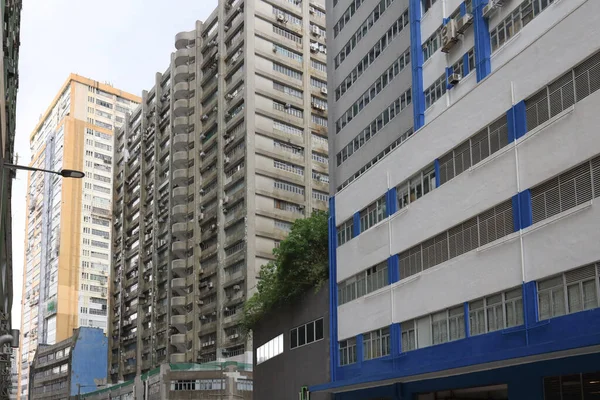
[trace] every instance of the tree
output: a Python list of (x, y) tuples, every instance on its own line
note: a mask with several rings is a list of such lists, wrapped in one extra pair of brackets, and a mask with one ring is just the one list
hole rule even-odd
[(242, 325), (246, 332), (251, 330), (265, 315), (277, 308), (294, 302), (303, 294), (309, 290), (314, 288), (318, 289), (328, 277), (328, 213), (321, 211), (316, 211), (308, 218), (295, 221), (287, 238), (281, 241), (280, 246), (272, 251), (276, 259), (261, 267), (258, 278), (257, 291), (245, 304)]

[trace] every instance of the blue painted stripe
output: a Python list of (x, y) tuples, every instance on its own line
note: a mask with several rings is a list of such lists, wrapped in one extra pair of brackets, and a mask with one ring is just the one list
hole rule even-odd
[(466, 4), (465, 2), (462, 2), (459, 7), (460, 7), (460, 15), (462, 16), (466, 15), (467, 11)]
[(520, 226), (522, 230), (532, 225), (532, 208), (531, 191), (528, 189), (519, 194), (520, 214)]
[(511, 198), (513, 217), (513, 228), (514, 232), (518, 232), (521, 228), (520, 205), (520, 197), (518, 193)]
[(451, 66), (452, 67), (447, 67), (446, 70), (445, 75), (446, 73), (446, 85), (448, 90), (452, 89), (455, 86), (449, 82), (449, 78), (453, 73), (453, 67)]
[(508, 110), (506, 114), (507, 120), (508, 144), (509, 143), (511, 143), (515, 141), (517, 137), (516, 136), (516, 128), (515, 117), (514, 112), (515, 114), (514, 108), (512, 108)]
[(338, 335), (337, 318), (337, 306), (338, 302), (337, 295), (337, 235), (335, 215), (335, 195), (329, 198), (329, 222), (328, 231), (329, 269), (329, 325), (330, 341), (329, 345), (330, 361), (330, 376), (332, 383), (337, 379), (336, 375), (338, 368), (338, 362), (337, 339)]
[(439, 188), (441, 184), (440, 175), (440, 164), (439, 159), (435, 159), (434, 162), (434, 166), (436, 185), (436, 189), (438, 186)]
[(468, 53), (465, 53), (463, 56), (463, 70), (464, 76), (467, 76), (470, 72), (469, 57)]
[(363, 338), (363, 334), (360, 334), (356, 336), (356, 343), (357, 365), (360, 366), (364, 360), (364, 355)]
[(421, 4), (420, 0), (409, 0), (409, 15), (410, 23), (411, 45), (412, 81), (412, 96), (414, 123), (414, 131), (420, 129), (424, 124), (425, 102), (423, 84), (423, 55), (420, 22), (421, 24)]
[(523, 136), (527, 133), (527, 125), (526, 108), (525, 103), (526, 102), (522, 101), (518, 103), (513, 107), (514, 113), (514, 119), (515, 139), (518, 139)]
[(387, 216), (390, 216), (394, 214), (397, 210), (397, 191), (396, 187), (395, 187), (388, 189), (386, 200), (386, 204)]
[(391, 339), (390, 347), (390, 351), (392, 356), (396, 356), (400, 355), (401, 351), (401, 337), (400, 324), (395, 323), (390, 326), (390, 341)]
[(482, 11), (488, 0), (473, 0), (474, 18), (474, 26), (475, 58), (477, 77), (478, 83), (491, 73), (491, 63), (490, 59), (491, 55), (491, 46), (488, 22), (483, 16)]
[(361, 213), (357, 212), (353, 215), (353, 238), (358, 236), (359, 235), (361, 231), (360, 222), (360, 214)]
[(390, 284), (397, 282), (399, 279), (399, 258), (398, 253), (394, 255), (390, 256), (387, 261), (388, 269), (388, 280)]

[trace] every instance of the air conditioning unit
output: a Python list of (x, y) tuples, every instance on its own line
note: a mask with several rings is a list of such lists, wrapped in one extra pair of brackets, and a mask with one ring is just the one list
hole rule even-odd
[(232, 339), (233, 340), (238, 338), (239, 336), (239, 334), (237, 333), (235, 333), (231, 335), (230, 334), (229, 339)]
[(281, 14), (277, 14), (277, 21), (282, 22), (287, 22), (285, 15)]
[(311, 32), (313, 35), (320, 36), (320, 30), (318, 26), (314, 25), (312, 25), (311, 30)]
[(316, 11), (314, 7), (310, 6), (309, 8), (309, 12), (310, 14), (314, 14)]
[(233, 288), (233, 290), (237, 291), (241, 290), (241, 287), (238, 285), (234, 285)]
[(217, 228), (217, 224), (211, 224), (210, 229), (212, 230), (216, 230)]
[(284, 105), (285, 109), (290, 109), (292, 107), (290, 103), (287, 103)]
[(224, 196), (223, 200), (223, 204), (225, 204), (229, 203), (229, 196)]
[(482, 11), (483, 17), (488, 19), (492, 17), (501, 6), (502, 8), (504, 1), (502, 0), (489, 0), (488, 4), (484, 7)]
[(275, 54), (276, 53), (278, 49), (276, 45), (273, 45), (272, 50)]
[(236, 97), (232, 94), (227, 94), (226, 97), (227, 100), (231, 100), (235, 98)]
[(230, 157), (226, 157), (228, 156), (224, 157), (224, 164), (228, 164), (230, 161)]
[(310, 51), (313, 52), (318, 52), (319, 50), (319, 44), (315, 42), (310, 44)]
[(326, 95), (328, 94), (328, 90), (327, 87), (322, 87), (321, 90), (321, 94)]
[[(209, 289), (212, 289), (214, 286), (213, 282), (209, 282), (207, 286), (208, 286)], [(214, 314), (212, 315), (216, 315), (216, 311), (212, 313)]]
[(218, 107), (216, 106), (211, 110), (213, 113), (217, 113), (218, 109)]
[(226, 214), (230, 211), (226, 208), (222, 208), (224, 209), (222, 210), (224, 214)]
[(198, 137), (202, 140), (206, 138), (206, 135), (204, 134), (202, 134)]
[(199, 192), (202, 196), (205, 192), (205, 190), (201, 188), (199, 191)]
[(209, 119), (209, 116), (206, 114), (204, 114), (201, 118), (202, 121), (205, 121)]
[(441, 33), (442, 39), (442, 46), (441, 51), (447, 53), (450, 51), (450, 50), (458, 40), (458, 34), (456, 28), (456, 22), (452, 19), (447, 22), (447, 24), (443, 26)]
[(466, 31), (466, 30), (473, 22), (473, 16), (470, 14), (465, 14), (464, 16), (460, 17), (456, 23), (456, 25), (457, 33), (462, 34)]
[(206, 154), (204, 151), (200, 151), (199, 156), (203, 158), (207, 155)]
[(448, 83), (454, 85), (458, 84), (462, 78), (463, 77), (459, 74), (453, 73), (455, 74), (451, 74), (448, 78)]
[(206, 44), (210, 47), (217, 46), (217, 44), (216, 40), (212, 40)]
[(198, 214), (198, 220), (200, 221), (204, 219), (204, 212), (203, 214), (202, 212)]

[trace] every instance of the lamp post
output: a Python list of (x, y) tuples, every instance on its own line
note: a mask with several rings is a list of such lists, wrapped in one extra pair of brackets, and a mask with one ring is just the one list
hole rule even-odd
[(80, 179), (86, 176), (84, 173), (80, 171), (68, 169), (63, 169), (60, 171), (56, 171), (37, 168), (27, 166), (5, 163), (3, 165), (6, 169), (16, 170), (39, 171), (59, 175), (65, 178), (71, 178)]

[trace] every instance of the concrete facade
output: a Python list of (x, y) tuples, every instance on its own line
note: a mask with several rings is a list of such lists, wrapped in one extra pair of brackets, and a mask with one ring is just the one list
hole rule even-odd
[(327, 208), (328, 178), (324, 8), (319, 3), (287, 1), (221, 1), (205, 22), (197, 22), (194, 30), (177, 34), (169, 68), (156, 76), (155, 86), (143, 94), (143, 104), (129, 118), (115, 140), (114, 215), (110, 352), (110, 376), (112, 381), (129, 380), (164, 363), (200, 363), (226, 360), (251, 363), (252, 343), (238, 328), (244, 301), (254, 292), (259, 268), (273, 259), (272, 251), (287, 234), (294, 220)]
[[(567, 382), (565, 375), (575, 374), (583, 397), (598, 370), (598, 338), (593, 328), (600, 322), (599, 215), (595, 202), (600, 193), (600, 143), (595, 112), (600, 102), (600, 41), (580, 41), (576, 38), (598, 32), (600, 5), (592, 1), (506, 1), (502, 2), (442, 0), (438, 1), (394, 0), (380, 16), (381, 27), (371, 27), (337, 69), (328, 89), (334, 94), (341, 81), (390, 26), (383, 23), (389, 11), (408, 9), (409, 23), (390, 43), (340, 99), (330, 98), (329, 124), (339, 132), (330, 136), (330, 151), (337, 156), (370, 121), (384, 115), (376, 125), (377, 136), (360, 143), (331, 165), (330, 276), (333, 281), (331, 301), (332, 325), (332, 382), (311, 388), (316, 392), (338, 393), (335, 398), (433, 398), (451, 389), (499, 384), (496, 388), (481, 389), (501, 398), (551, 398), (567, 389), (553, 388), (553, 382)], [(391, 63), (409, 48), (412, 64), (398, 73), (346, 126), (335, 126), (354, 102)], [(352, 17), (335, 39), (329, 43), (329, 76), (333, 76), (335, 57), (379, 2), (364, 2), (353, 8)], [(407, 85), (412, 85), (411, 105), (394, 116), (381, 114)], [(350, 2), (340, 0), (328, 17), (328, 28), (333, 30)], [(585, 301), (576, 285), (589, 285)], [(443, 36), (456, 26), (463, 34)], [(476, 375), (481, 370), (495, 370), (490, 376)], [(381, 391), (357, 389), (381, 385)], [(413, 126), (414, 133), (406, 134), (405, 123)]]
[(28, 173), (27, 211), (26, 215), (24, 256), (19, 375), (22, 395), (28, 393), (28, 368), (38, 344), (53, 344), (70, 337), (78, 326), (100, 327), (106, 332), (107, 324), (109, 263), (111, 258), (111, 210), (113, 146), (113, 130), (124, 123), (126, 114), (140, 103), (140, 98), (112, 87), (71, 73), (30, 136), (31, 154), (30, 167), (59, 171), (64, 168), (82, 171), (87, 175), (82, 179), (64, 179), (60, 176), (41, 172)]
[(75, 398), (79, 395), (92, 391), (106, 382), (106, 367), (107, 363), (105, 355), (108, 347), (107, 337), (100, 328), (83, 327), (74, 330), (72, 337), (52, 345), (38, 345), (30, 370), (31, 376), (30, 382), (29, 399), (36, 399), (59, 400)]
[[(329, 292), (326, 284), (315, 292), (311, 291), (306, 293), (297, 303), (280, 308), (265, 316), (252, 331), (253, 342), (256, 350), (277, 336), (283, 335), (283, 348), (281, 354), (258, 364), (257, 350), (254, 354), (254, 400), (260, 400), (279, 399), (284, 400), (296, 400), (303, 386), (310, 386), (321, 383), (329, 379)], [(319, 319), (323, 319), (323, 338), (314, 342), (298, 346), (291, 346), (292, 330)], [(310, 398), (320, 400), (319, 394)]]
[[(2, 45), (0, 56), (0, 335), (9, 334), (14, 327), (11, 324), (11, 311), (13, 304), (12, 234), (11, 198), (12, 194), (12, 180), (15, 176), (15, 172), (5, 167), (5, 163), (16, 163), (14, 150), (16, 119), (16, 104), (19, 81), (18, 65), (19, 59), (20, 35), (20, 24), (22, 1), (18, 0), (5, 0), (0, 3), (0, 18), (3, 23), (0, 38)], [(8, 343), (0, 348), (0, 399), (8, 399), (14, 389), (11, 367), (13, 352)]]

